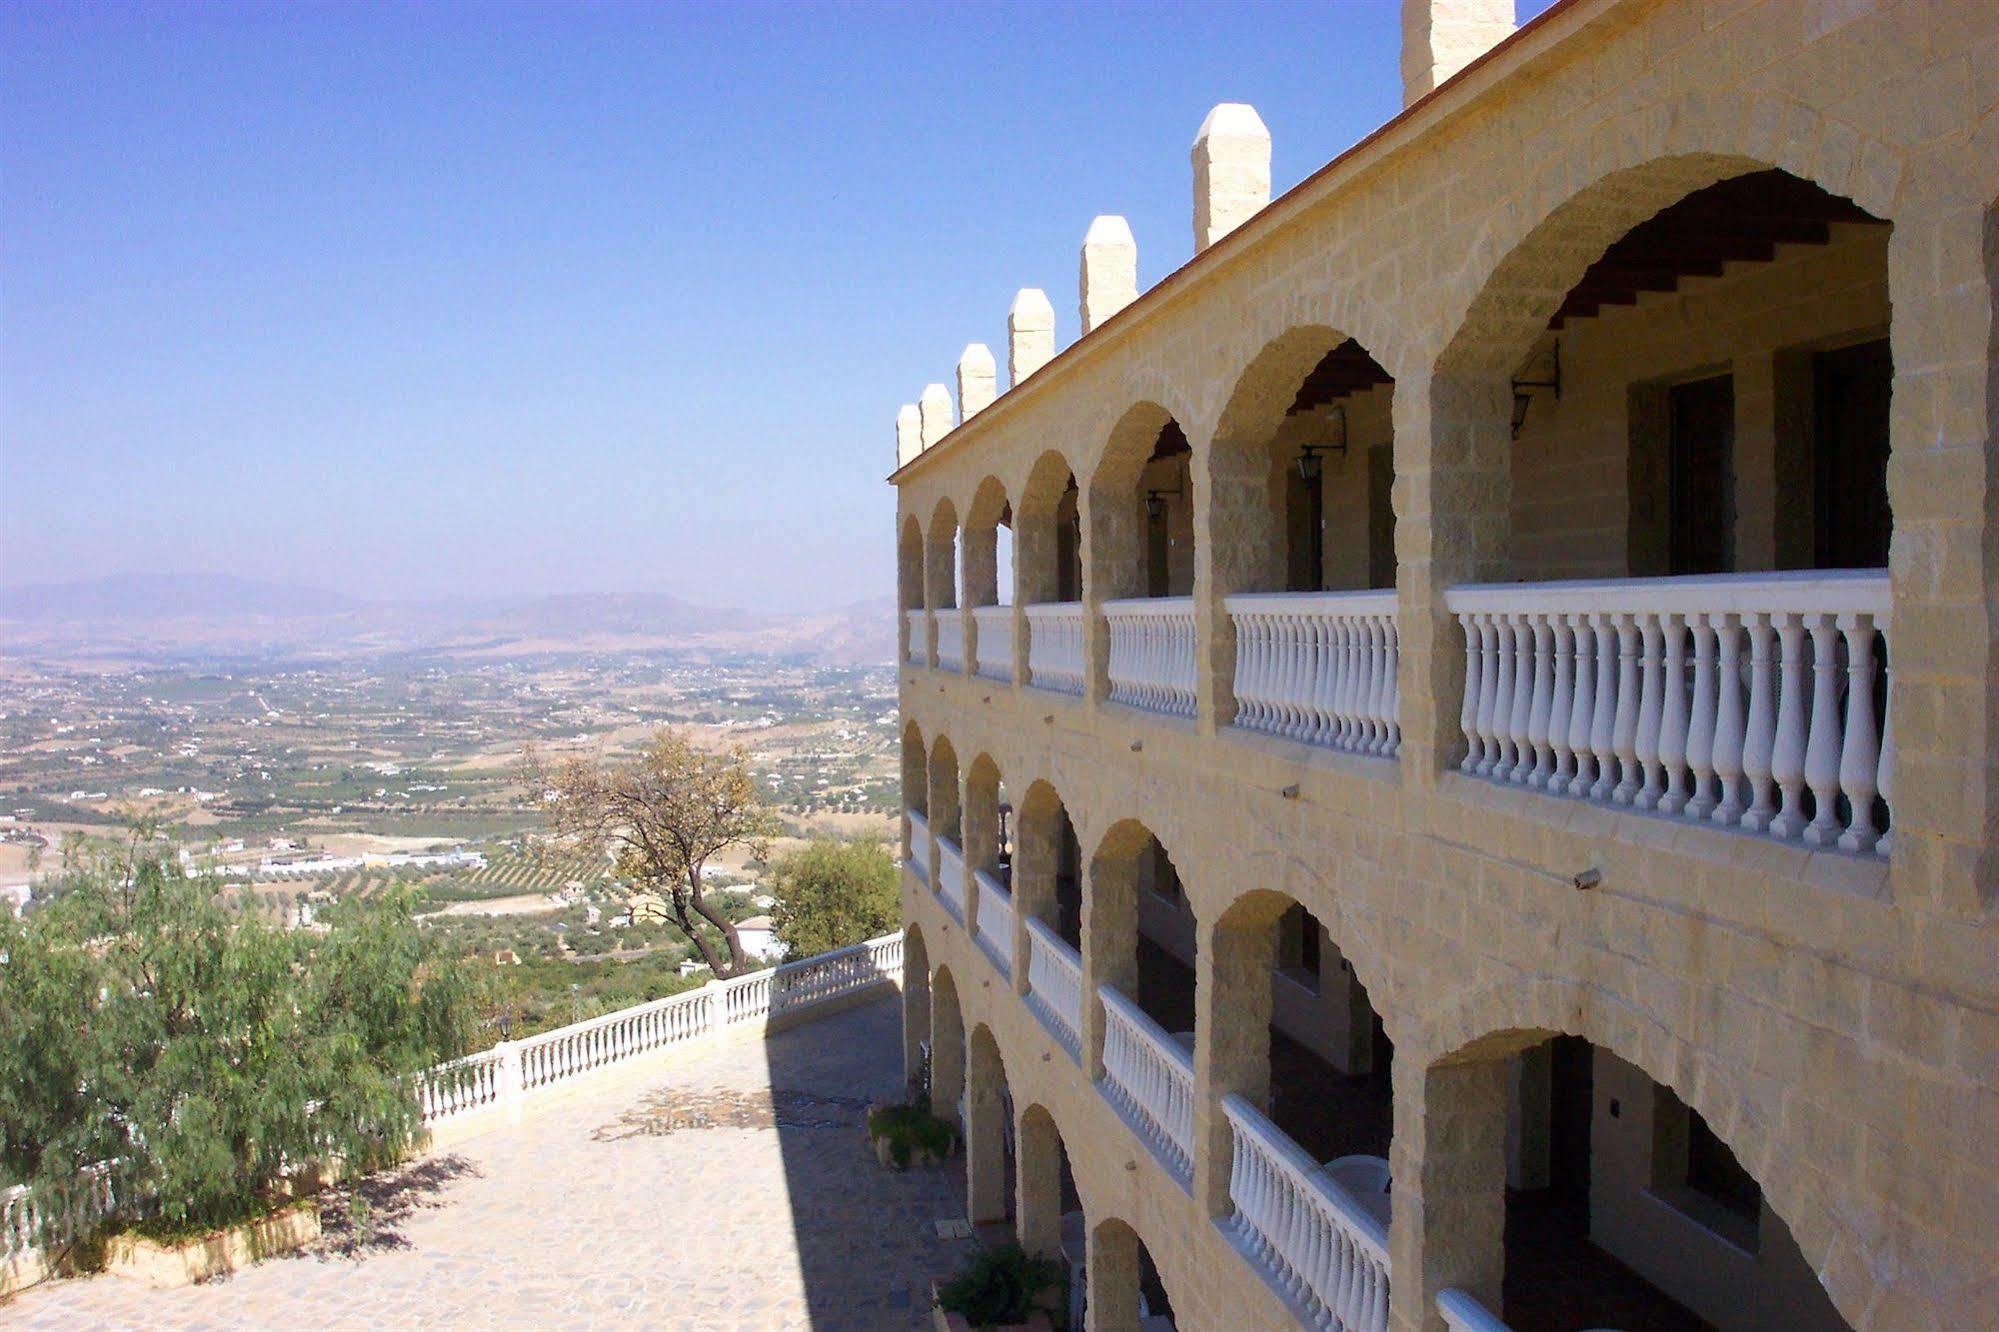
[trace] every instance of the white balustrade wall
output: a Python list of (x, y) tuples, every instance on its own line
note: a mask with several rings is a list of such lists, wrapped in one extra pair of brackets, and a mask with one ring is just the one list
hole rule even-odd
[(1086, 686), (1085, 638), (1083, 608), (1080, 602), (1032, 604), (1025, 608), (1029, 638), (1029, 684), (1036, 688), (1073, 694), (1084, 694)]
[(974, 608), (975, 636), (974, 647), (975, 673), (983, 677), (1001, 681), (1011, 681), (1014, 673), (1013, 650), (1013, 606), (992, 605)]
[(1367, 1213), (1287, 1136), (1240, 1096), (1228, 1095), (1222, 1102), (1234, 1139), (1229, 1192), (1236, 1211), (1225, 1226), (1242, 1249), (1275, 1277), (1279, 1288), (1312, 1313), (1311, 1325), (1355, 1332), (1386, 1332), (1389, 1294), (1389, 1262), (1387, 1229)]
[(1894, 745), (1887, 718), (1890, 595), (1885, 571), (1860, 570), (1462, 587), (1445, 595), (1466, 636), (1466, 686), (1460, 720), (1468, 745), (1464, 771), (1560, 795), (1619, 805), (1856, 853), (1887, 855)]
[[(82, 1170), (79, 1186), (54, 1215), (45, 1212), (28, 1186), (16, 1185), (0, 1189), (0, 1278), (33, 1278), (35, 1272), (22, 1270), (36, 1265), (45, 1242), (63, 1243), (87, 1233), (119, 1208), (110, 1168), (102, 1164)], [(0, 1281), (0, 1290), (7, 1289), (7, 1281)]]
[(938, 856), (938, 881), (935, 888), (957, 920), (962, 924), (966, 918), (966, 900), (965, 864), (960, 846), (951, 838), (939, 836), (936, 840)]
[(976, 872), (978, 889), (975, 908), (977, 940), (1003, 975), (1011, 977), (1013, 966), (1012, 950), (1015, 912), (1009, 891), (992, 872), (982, 869)]
[(908, 633), (906, 660), (909, 664), (928, 665), (927, 612), (921, 609), (905, 610)]
[(907, 863), (922, 878), (927, 882), (930, 875), (930, 836), (927, 818), (916, 810), (906, 810), (909, 827), (909, 857)]
[(965, 618), (962, 611), (954, 607), (938, 608), (935, 614), (937, 644), (936, 665), (939, 669), (962, 671), (966, 658)]
[(1449, 1332), (1511, 1332), (1509, 1326), (1485, 1308), (1474, 1296), (1460, 1289), (1451, 1288), (1439, 1292), (1436, 1301), (1438, 1312)]
[(1028, 1003), (1048, 1024), (1073, 1057), (1080, 1055), (1081, 983), (1080, 957), (1040, 919), (1029, 918), (1026, 925), (1028, 940)]
[(1195, 621), (1192, 597), (1132, 599), (1106, 602), (1103, 608), (1109, 635), (1109, 669), (1112, 701), (1163, 714), (1192, 717), (1196, 708)]
[(1193, 1069), (1190, 1055), (1131, 1001), (1113, 987), (1105, 984), (1099, 991), (1106, 1017), (1103, 1054), (1105, 1093), (1177, 1175), (1190, 1180), (1193, 1150)]
[(1253, 594), (1229, 596), (1223, 604), (1235, 630), (1235, 726), (1360, 754), (1389, 756), (1399, 752), (1397, 593), (1389, 591)]

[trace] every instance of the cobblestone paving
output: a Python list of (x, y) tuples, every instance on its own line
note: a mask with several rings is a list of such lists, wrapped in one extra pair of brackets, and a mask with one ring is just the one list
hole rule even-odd
[(893, 997), (780, 1034), (665, 1058), (640, 1074), (609, 1073), (509, 1127), (414, 1164), (399, 1180), (373, 1184), (373, 1240), (358, 1246), (329, 1206), (328, 1237), (318, 1252), (267, 1261), (230, 1278), (175, 1291), (156, 1291), (118, 1277), (51, 1282), (0, 1306), (0, 1326), (28, 1328), (423, 1328), (549, 1326), (879, 1332), (927, 1327), (928, 1281), (960, 1262), (969, 1241), (939, 1242), (932, 1222), (963, 1214), (961, 1172), (953, 1167), (891, 1175), (875, 1165), (864, 1138), (865, 1104), (900, 1088), (900, 1010)]

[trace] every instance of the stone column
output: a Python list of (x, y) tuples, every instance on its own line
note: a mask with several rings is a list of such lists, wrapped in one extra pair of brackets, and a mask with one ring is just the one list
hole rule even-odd
[(1009, 387), (1018, 387), (1021, 382), (1054, 357), (1054, 311), (1046, 293), (1040, 289), (1026, 288), (1017, 292), (1008, 314)]
[(983, 343), (971, 343), (964, 348), (956, 368), (956, 377), (961, 421), (967, 421), (996, 399), (996, 364), (991, 350)]
[(966, 1126), (960, 1120), (958, 1104), (965, 1087), (965, 1036), (955, 982), (948, 972), (939, 971), (932, 984), (932, 1026), (930, 1063), (931, 1109), (933, 1114), (963, 1132)]
[(1059, 1260), (1061, 1244), (1061, 1180), (1062, 1146), (1057, 1128), (1046, 1111), (1029, 1105), (1016, 1116), (1016, 1232), (1021, 1247), (1032, 1256)]
[(1194, 1189), (1209, 1217), (1225, 1217), (1233, 1210), (1229, 1195), (1233, 1148), (1232, 1130), (1221, 1105), (1225, 1095), (1236, 1094), (1267, 1112), (1270, 1092), (1269, 1032), (1272, 1005), (1271, 977), (1275, 954), (1275, 917), (1218, 925), (1202, 922), (1197, 926)]
[(1102, 215), (1092, 222), (1082, 247), (1079, 289), (1079, 306), (1083, 332), (1087, 334), (1137, 298), (1137, 247), (1128, 223), (1122, 216)]
[(998, 1050), (990, 1033), (981, 1027), (970, 1038), (967, 1106), (970, 1122), (965, 1126), (968, 1218), (976, 1224), (1006, 1219), (1005, 1106), (1005, 1075)]
[(1102, 849), (1088, 867), (1088, 884), (1083, 895), (1082, 944), (1082, 1053), (1085, 1072), (1092, 1082), (1102, 1076), (1105, 1017), (1099, 995), (1102, 985), (1112, 985), (1135, 1002), (1137, 989), (1137, 897), (1138, 857), (1135, 848)]
[(1501, 580), (1507, 576), (1510, 539), (1510, 391), (1505, 375), (1400, 380), (1393, 395), (1397, 571), (1403, 780), (1418, 788), (1434, 787), (1440, 771), (1462, 757), (1464, 741), (1460, 723), (1464, 668), (1464, 643), (1445, 605), (1445, 591), (1455, 584)]
[(1086, 1332), (1140, 1332), (1138, 1309), (1141, 1274), (1137, 1237), (1129, 1227), (1113, 1219), (1090, 1228), (1086, 1248), (1087, 1295)]
[(1028, 945), (1025, 926), (1029, 919), (1038, 919), (1055, 931), (1057, 906), (1056, 882), (1059, 854), (1059, 817), (1052, 802), (1040, 808), (1032, 800), (1017, 807), (1014, 831), (1014, 854), (1011, 885), (1017, 926), (1014, 977), (1018, 993), (1028, 992)]
[(1391, 1153), (1395, 1200), (1390, 1231), (1391, 1272), (1390, 1325), (1396, 1332), (1443, 1332), (1445, 1325), (1436, 1311), (1436, 1296), (1446, 1288), (1463, 1289), (1496, 1314), (1502, 1310), (1509, 1063), (1502, 1054), (1425, 1068), (1419, 1058), (1397, 1059), (1394, 1065), (1394, 1129)]
[[(913, 1098), (921, 1088), (923, 1071), (922, 1045), (931, 1039), (932, 1023), (929, 974), (927, 968), (927, 954), (920, 935), (906, 935), (902, 991), (905, 1080), (906, 1093)], [(903, 915), (907, 921), (912, 913), (906, 900)], [(905, 878), (905, 894), (909, 892)]]

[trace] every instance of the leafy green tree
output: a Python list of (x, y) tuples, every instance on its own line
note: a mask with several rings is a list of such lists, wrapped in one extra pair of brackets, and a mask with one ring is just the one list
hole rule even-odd
[(861, 942), (896, 929), (900, 919), (899, 873), (885, 846), (877, 842), (841, 842), (817, 837), (806, 847), (783, 856), (772, 867), (777, 903), (772, 916), (776, 934), (794, 960)]
[(473, 1031), (474, 1003), (465, 977), (415, 925), (407, 892), (329, 911), (326, 931), (287, 931), (222, 905), (213, 880), (189, 878), (150, 841), (136, 836), (124, 848), (87, 848), (65, 865), (53, 903), (22, 920), (0, 920), (0, 1180), (23, 1182), (52, 1203), (78, 1187), (85, 1167), (112, 1160), (120, 1197), (150, 1200), (159, 1227), (171, 1231), (231, 1224), (281, 1200), (288, 1168), (338, 1160), (360, 1170), (406, 1155), (422, 1130), (412, 1075), (467, 1050)]

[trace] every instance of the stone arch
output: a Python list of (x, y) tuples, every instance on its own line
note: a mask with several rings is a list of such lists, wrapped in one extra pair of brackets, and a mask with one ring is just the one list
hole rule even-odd
[[(901, 740), (902, 795), (905, 808), (927, 817), (930, 805), (928, 754), (920, 726), (913, 718), (904, 725)], [(909, 853), (907, 830), (905, 826), (903, 852)]]
[(944, 497), (935, 506), (925, 541), (925, 579), (926, 603), (932, 612), (954, 610), (959, 606), (957, 557), (958, 541), (958, 514), (951, 500)]
[(926, 592), (923, 537), (920, 523), (914, 514), (906, 516), (899, 529), (897, 553), (898, 588), (898, 644), (899, 660), (920, 664), (927, 661), (929, 648), (927, 628), (924, 615)]
[(1073, 946), (1080, 944), (1081, 895), (1080, 890), (1080, 851), (1075, 844), (1075, 828), (1056, 786), (1047, 779), (1035, 779), (1015, 801), (1011, 885), (1016, 913), (1024, 920), (1038, 920)]
[(963, 803), (960, 816), (966, 864), (972, 872), (984, 871), (997, 876), (1002, 869), (1001, 808), (1004, 797), (1004, 782), (999, 766), (989, 751), (980, 751), (965, 771)]
[[(1100, 1076), (1105, 1016), (1102, 992), (1107, 985), (1147, 1011), (1170, 1032), (1193, 1027), (1192, 1004), (1177, 1002), (1169, 1007), (1165, 1001), (1184, 997), (1158, 994), (1143, 982), (1140, 963), (1141, 897), (1147, 894), (1185, 905), (1186, 892), (1179, 887), (1180, 867), (1183, 863), (1141, 819), (1127, 817), (1112, 824), (1098, 841), (1090, 857), (1083, 895), (1082, 954), (1085, 982), (1083, 1047), (1090, 1077)], [(1192, 946), (1192, 929), (1185, 944)]]
[[(1151, 530), (1163, 523), (1169, 534), (1183, 524), (1191, 534), (1191, 478), (1179, 487), (1179, 496), (1166, 495), (1176, 458), (1183, 457), (1187, 442), (1178, 420), (1158, 402), (1146, 400), (1130, 406), (1112, 428), (1089, 480), (1084, 506), (1086, 583), (1096, 601), (1153, 595), (1158, 570), (1147, 565), (1158, 560), (1157, 540), (1148, 541)], [(1158, 482), (1160, 513), (1156, 519), (1147, 514), (1147, 483)]]
[(1016, 1183), (1016, 1236), (1022, 1248), (1033, 1255), (1052, 1259), (1060, 1257), (1062, 1220), (1065, 1208), (1064, 1176), (1069, 1173), (1066, 1138), (1052, 1110), (1038, 1101), (1017, 1107), (1015, 1135)]
[(931, 979), (931, 1032), (929, 1041), (928, 1086), (932, 1113), (952, 1125), (962, 1134), (964, 1126), (958, 1105), (965, 1089), (966, 1063), (966, 1035), (958, 986), (948, 964), (939, 964)]
[(956, 750), (947, 736), (939, 735), (933, 740), (928, 759), (928, 802), (926, 810), (933, 839), (944, 836), (958, 842), (961, 826), (961, 806), (960, 769)]
[[(1912, 1267), (1880, 1253), (1895, 1231), (1857, 1225), (1822, 1181), (1802, 1144), (1783, 1131), (1787, 1108), (1768, 1099), (1786, 1097), (1788, 1088), (1768, 1079), (1741, 1077), (1726, 1059), (1683, 1038), (1628, 997), (1598, 982), (1520, 974), (1464, 991), (1433, 1009), (1422, 1028), (1423, 1051), (1412, 1050), (1398, 1072), (1398, 1103), (1407, 1089), (1416, 1114), (1399, 1125), (1426, 1139), (1420, 1148), (1427, 1212), (1437, 1178), (1475, 1179), (1492, 1172), (1466, 1160), (1504, 1151), (1506, 1060), (1555, 1036), (1578, 1036), (1640, 1070), (1700, 1115), (1758, 1182), (1768, 1207), (1782, 1220), (1839, 1314), (1853, 1328), (1867, 1327), (1871, 1301), (1886, 1298), (1932, 1304), (1933, 1327), (1951, 1326), (1949, 1293), (1882, 1290)], [(1497, 1256), (1505, 1204), (1496, 1187), (1480, 1200), (1438, 1198), (1436, 1203), (1490, 1232), (1482, 1245), (1459, 1236), (1445, 1243), (1458, 1263), (1478, 1264), (1461, 1251), (1480, 1248)], [(1450, 1283), (1469, 1287), (1483, 1279), (1496, 1309), (1498, 1271), (1454, 1277)], [(1395, 1147), (1397, 1179), (1405, 1177), (1411, 1145), (1398, 1132)]]
[(1062, 452), (1050, 448), (1036, 459), (1022, 488), (1014, 522), (1017, 601), (1024, 604), (1078, 601), (1082, 598), (1082, 540), (1080, 518), (1080, 494), (1073, 465)]
[(932, 1022), (930, 980), (926, 943), (920, 926), (911, 920), (904, 925), (902, 1002), (903, 1006), (903, 1047), (906, 1095), (913, 1100), (925, 1091), (927, 1074), (924, 1053), (930, 1039)]
[(1171, 1313), (1171, 1309), (1150, 1308), (1142, 1289), (1150, 1280), (1158, 1284), (1152, 1295), (1164, 1294), (1171, 1307), (1171, 1293), (1163, 1291), (1163, 1276), (1150, 1261), (1150, 1250), (1131, 1222), (1119, 1216), (1092, 1218), (1087, 1238), (1087, 1327), (1090, 1332), (1140, 1332), (1142, 1308), (1154, 1316)]
[(1011, 556), (1014, 515), (1003, 481), (990, 474), (980, 483), (965, 517), (961, 557), (964, 604), (972, 607), (1013, 603), (1015, 594), (1011, 557), (1003, 571), (1000, 566), (1001, 544), (999, 535), (1002, 528), (1007, 530), (1006, 552)]
[(967, 1036), (966, 1155), (968, 1218), (975, 1223), (1005, 1220), (1012, 1211), (1008, 1168), (1012, 1127), (1009, 1106), (1009, 1086), (1003, 1054), (990, 1028), (982, 1022), (975, 1025)]

